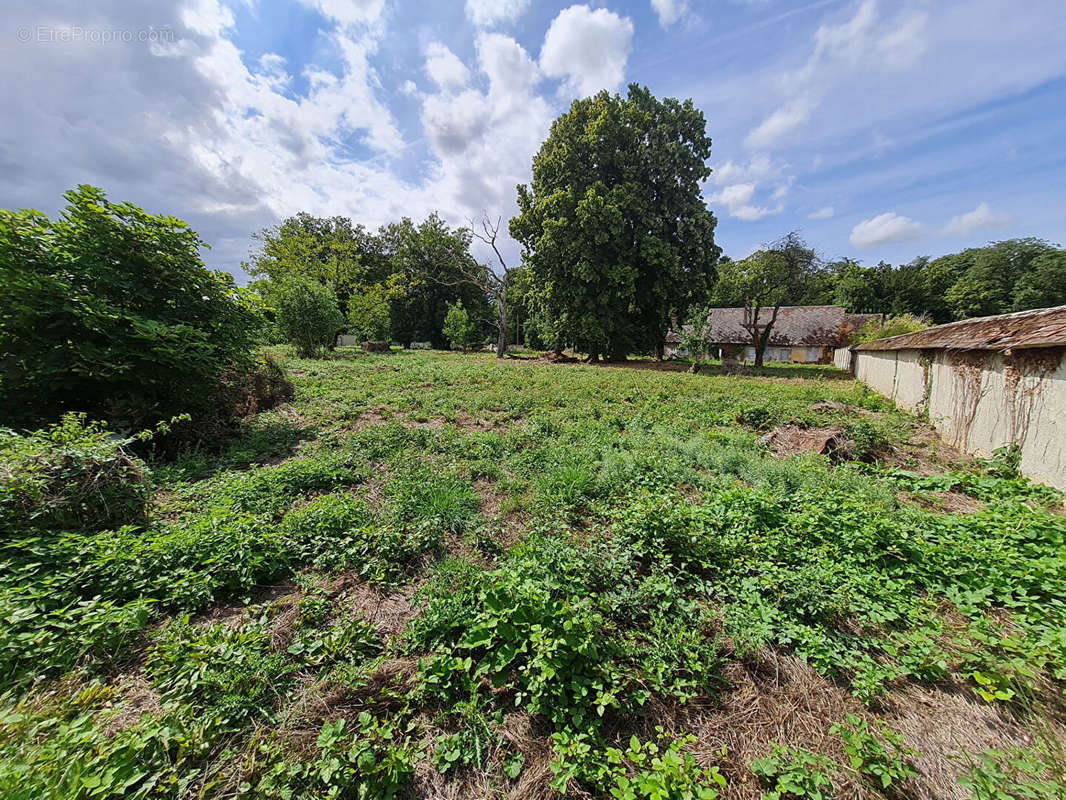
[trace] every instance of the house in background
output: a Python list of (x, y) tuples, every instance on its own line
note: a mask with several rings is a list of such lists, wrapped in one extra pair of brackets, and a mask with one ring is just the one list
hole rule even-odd
[[(835, 349), (849, 347), (851, 336), (866, 322), (883, 318), (881, 314), (848, 314), (842, 306), (782, 306), (771, 331), (764, 355), (764, 361), (829, 364), (833, 362)], [(712, 308), (709, 317), (709, 356), (713, 358), (731, 357), (746, 362), (754, 362), (755, 354), (751, 332), (744, 327), (745, 308)], [(686, 355), (682, 346), (682, 335), (672, 331), (667, 337), (666, 352), (667, 357)], [(771, 318), (771, 308), (763, 310), (760, 316), (760, 327)]]

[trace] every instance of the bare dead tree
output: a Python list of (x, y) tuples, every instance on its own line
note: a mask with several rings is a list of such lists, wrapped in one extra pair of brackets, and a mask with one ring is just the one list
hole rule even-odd
[(485, 212), (478, 223), (469, 219), (469, 229), (473, 237), (488, 245), (494, 253), (499, 265), (498, 270), (489, 266), (481, 264), (472, 258), (460, 261), (456, 266), (463, 279), (445, 285), (467, 284), (475, 286), (484, 292), (492, 300), (495, 310), (494, 318), (484, 320), (497, 329), (498, 333), (496, 349), (496, 358), (503, 358), (507, 349), (507, 328), (508, 324), (507, 297), (513, 279), (518, 270), (514, 267), (508, 267), (500, 251), (497, 242), (502, 217), (497, 217), (494, 223)]

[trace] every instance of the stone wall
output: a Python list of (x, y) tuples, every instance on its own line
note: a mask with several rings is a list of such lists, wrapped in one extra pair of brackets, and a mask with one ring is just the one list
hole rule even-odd
[(1066, 347), (1022, 350), (1007, 354), (992, 351), (904, 350), (855, 352), (855, 376), (878, 392), (894, 400), (900, 408), (927, 416), (943, 439), (969, 453), (985, 457), (998, 448), (1013, 442), (1021, 446), (1021, 470), (1028, 476), (1066, 491)]

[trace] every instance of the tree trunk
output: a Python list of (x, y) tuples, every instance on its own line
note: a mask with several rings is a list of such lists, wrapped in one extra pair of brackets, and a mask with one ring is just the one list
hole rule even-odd
[(615, 343), (610, 346), (610, 360), (613, 362), (619, 362), (619, 363), (627, 361), (628, 351), (623, 345)]
[(757, 368), (763, 366), (764, 354), (764, 348), (762, 344), (762, 338), (756, 326), (753, 335), (753, 342), (755, 351), (754, 366)]
[(498, 311), (498, 320), (499, 332), (496, 349), (496, 358), (500, 359), (504, 357), (507, 349), (507, 325), (506, 292), (504, 290), (497, 299)]
[(757, 347), (756, 362), (755, 366), (762, 367), (764, 360), (764, 351), (768, 344), (771, 333), (776, 321), (781, 306), (775, 306), (768, 322), (764, 327), (758, 337)]

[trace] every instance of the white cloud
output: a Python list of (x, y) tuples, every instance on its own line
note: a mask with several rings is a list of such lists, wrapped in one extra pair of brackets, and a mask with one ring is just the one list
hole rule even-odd
[(414, 96), (418, 93), (418, 85), (413, 81), (407, 78), (400, 87), (399, 90), (403, 95)]
[(542, 71), (550, 77), (566, 79), (566, 88), (581, 96), (589, 96), (602, 89), (615, 90), (622, 84), (634, 29), (631, 20), (606, 9), (591, 10), (588, 5), (573, 5), (559, 12), (546, 33), (539, 60)]
[(783, 164), (775, 164), (766, 153), (754, 154), (747, 163), (730, 161), (714, 166), (710, 180), (717, 185), (727, 185), (750, 181), (758, 182), (779, 177), (788, 166)]
[(946, 235), (964, 236), (980, 230), (1008, 227), (1014, 223), (1014, 214), (993, 212), (987, 202), (982, 202), (972, 211), (952, 218), (942, 231)]
[(729, 216), (746, 221), (754, 221), (773, 214), (780, 213), (783, 209), (780, 205), (774, 209), (752, 205), (756, 190), (756, 183), (749, 182), (726, 186), (717, 193), (708, 197), (708, 203), (716, 203), (726, 206)]
[(651, 5), (658, 16), (660, 24), (663, 29), (667, 29), (681, 19), (689, 10), (688, 0), (651, 0)]
[(344, 25), (352, 25), (372, 23), (378, 20), (381, 16), (385, 0), (300, 0), (301, 3)]
[(779, 142), (786, 134), (794, 130), (809, 120), (817, 106), (817, 102), (812, 97), (800, 96), (788, 102), (777, 109), (746, 136), (745, 143), (749, 148), (764, 148)]
[(800, 68), (783, 72), (776, 81), (778, 90), (785, 97), (779, 105), (748, 133), (744, 143), (751, 149), (762, 149), (778, 143), (786, 136), (808, 123), (823, 104), (826, 96), (846, 85), (858, 85), (868, 92), (872, 76), (890, 72), (904, 72), (918, 61), (929, 47), (928, 13), (921, 9), (912, 9), (891, 5), (895, 15), (879, 14), (876, 0), (863, 0), (850, 18), (836, 24), (821, 25), (813, 35), (810, 54)]
[(504, 95), (511, 96), (529, 91), (541, 80), (540, 72), (536, 64), (521, 45), (510, 37), (496, 33), (483, 33), (478, 36), (476, 47), (482, 71), (488, 76), (490, 83), (490, 93), (497, 96)]
[(439, 42), (430, 42), (425, 49), (426, 60), (424, 68), (427, 75), (442, 89), (460, 89), (468, 84), (470, 77), (470, 72), (460, 59), (447, 47)]
[[(423, 101), (422, 125), (438, 163), (427, 181), (413, 192), (420, 204), (453, 213), (455, 222), (465, 222), (465, 217), (477, 217), (483, 210), (506, 219), (517, 211), (514, 185), (528, 181), (532, 158), (546, 136), (556, 111), (535, 91), (540, 76), (536, 65), (525, 50), (512, 38), (496, 33), (480, 33), (476, 41), (478, 71), (488, 78), (488, 90), (469, 89), (456, 95), (446, 92), (426, 96)], [(504, 242), (506, 255), (517, 261), (518, 246)], [(493, 253), (480, 253), (481, 258), (493, 261)]]
[(505, 23), (512, 23), (529, 7), (529, 0), (466, 0), (465, 9), (467, 17), (474, 25), (480, 28), (490, 28)]
[(914, 240), (922, 236), (924, 229), (921, 224), (907, 217), (891, 212), (887, 212), (856, 224), (852, 230), (849, 239), (850, 243), (856, 247), (863, 248), (892, 243), (897, 243)]
[(835, 211), (832, 206), (826, 206), (813, 212), (808, 215), (808, 219), (816, 220), (833, 218)]

